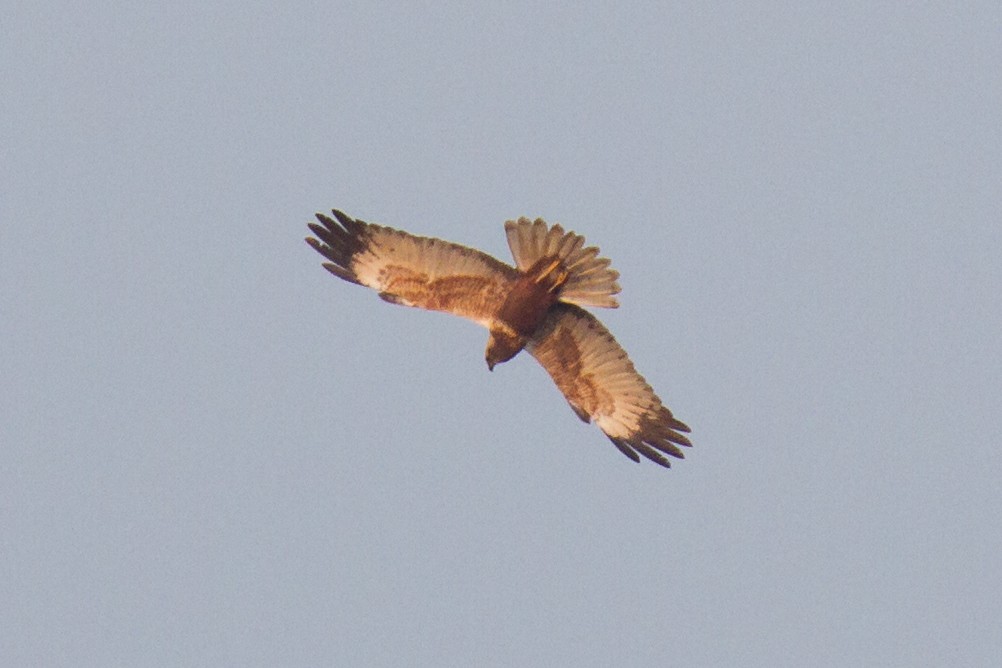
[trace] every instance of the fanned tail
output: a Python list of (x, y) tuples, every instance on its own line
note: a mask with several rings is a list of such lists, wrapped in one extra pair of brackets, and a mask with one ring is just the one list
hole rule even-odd
[(562, 287), (558, 300), (583, 306), (616, 308), (619, 304), (613, 296), (621, 291), (617, 281), (620, 273), (610, 268), (610, 259), (598, 257), (599, 250), (596, 246), (584, 247), (584, 237), (573, 232), (567, 232), (558, 224), (549, 227), (542, 219), (531, 220), (523, 217), (516, 221), (506, 221), (505, 226), (508, 243), (519, 270), (526, 271), (542, 257), (558, 258), (570, 274), (566, 282)]

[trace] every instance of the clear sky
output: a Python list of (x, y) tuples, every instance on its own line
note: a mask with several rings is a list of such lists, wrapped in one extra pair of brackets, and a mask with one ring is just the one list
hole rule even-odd
[[(1002, 655), (1002, 342), (1002, 10), (997, 3), (492, 3), (182, 3), (11, 3), (0, 20), (0, 665), (165, 665), (984, 666)], [(327, 274), (303, 239), (312, 214), (335, 206), (363, 219), (475, 246), (508, 261), (502, 222), (526, 214), (562, 223), (601, 247), (622, 275), (621, 308), (598, 313), (675, 414), (691, 426), (694, 448), (670, 470), (626, 460), (595, 427), (579, 422), (541, 368), (525, 354), (489, 373), (482, 357), (487, 332), (461, 319), (392, 306)]]

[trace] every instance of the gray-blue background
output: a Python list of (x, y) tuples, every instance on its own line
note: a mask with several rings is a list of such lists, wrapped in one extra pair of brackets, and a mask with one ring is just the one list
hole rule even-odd
[[(997, 3), (739, 3), (517, 4), (474, 9), (472, 3), (14, 3), (0, 11), (0, 344), (0, 662), (4, 665), (685, 665), (989, 665), (1002, 651), (1001, 493), (1002, 299), (1002, 11)], [(594, 428), (578, 421), (540, 367), (524, 355), (488, 374), (482, 356), (487, 333), (464, 320), (385, 305), (372, 293), (329, 277), (302, 239), (313, 212), (336, 206), (368, 220), (475, 246), (509, 260), (501, 223), (519, 215), (542, 216), (587, 235), (622, 272), (621, 309), (599, 313), (670, 407), (693, 428), (695, 448), (670, 471), (629, 462)]]

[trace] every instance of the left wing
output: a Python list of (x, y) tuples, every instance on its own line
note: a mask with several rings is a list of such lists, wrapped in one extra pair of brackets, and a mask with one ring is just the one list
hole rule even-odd
[(347, 281), (375, 289), (383, 299), (392, 303), (455, 314), (488, 327), (510, 290), (510, 284), (519, 276), (516, 269), (478, 250), (438, 239), (413, 235), (402, 231), (353, 219), (340, 211), (333, 210), (335, 220), (323, 214), (315, 214), (319, 222), (308, 225), (317, 238), (307, 237), (306, 242), (330, 261), (322, 265), (333, 274)]
[(638, 463), (639, 453), (662, 466), (671, 467), (664, 454), (683, 459), (683, 453), (677, 446), (691, 446), (690, 442), (681, 432), (690, 432), (689, 427), (675, 418), (669, 409), (663, 405), (650, 386), (637, 371), (624, 350), (604, 326), (588, 312), (571, 304), (554, 304), (546, 319), (525, 347), (548, 372), (577, 415), (585, 422), (594, 421), (621, 452)]

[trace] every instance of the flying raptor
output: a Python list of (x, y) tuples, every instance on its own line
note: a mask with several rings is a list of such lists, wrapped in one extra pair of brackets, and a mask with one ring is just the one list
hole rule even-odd
[(594, 422), (623, 454), (638, 463), (640, 454), (665, 467), (671, 467), (665, 456), (684, 457), (678, 446), (692, 445), (682, 433), (691, 431), (665, 407), (608, 330), (582, 306), (617, 308), (618, 276), (596, 246), (585, 247), (584, 238), (557, 225), (549, 226), (541, 219), (505, 222), (506, 237), (515, 261), (514, 267), (472, 248), (354, 219), (335, 209), (332, 217), (316, 213), (317, 223), (308, 223), (315, 236), (305, 241), (328, 260), (322, 265), (338, 278), (376, 290), (381, 298), (391, 303), (456, 314), (485, 326), (490, 332), (485, 355), (489, 370), (525, 349), (544, 367), (581, 421)]

